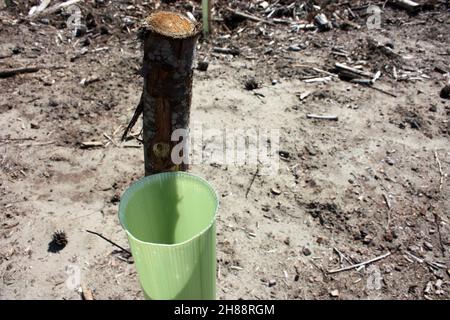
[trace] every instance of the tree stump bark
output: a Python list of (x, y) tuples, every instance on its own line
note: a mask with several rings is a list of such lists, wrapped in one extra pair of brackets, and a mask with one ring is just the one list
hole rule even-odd
[(157, 173), (171, 171), (185, 171), (189, 168), (187, 163), (175, 164), (171, 156), (173, 147), (180, 142), (171, 140), (173, 131), (177, 129), (188, 129), (192, 94), (193, 64), (196, 41), (201, 30), (201, 25), (178, 13), (159, 11), (151, 14), (146, 20), (141, 32), (144, 48), (143, 69), (144, 83), (140, 106), (143, 111), (143, 131), (145, 170), (145, 176)]

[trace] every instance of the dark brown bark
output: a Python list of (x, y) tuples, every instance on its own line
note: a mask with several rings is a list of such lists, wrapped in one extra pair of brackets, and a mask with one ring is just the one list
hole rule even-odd
[(144, 46), (143, 72), (144, 78), (144, 86), (140, 104), (143, 111), (144, 122), (143, 129), (145, 169), (145, 175), (168, 171), (187, 170), (188, 166), (185, 162), (179, 165), (174, 164), (171, 158), (172, 147), (179, 141), (171, 141), (172, 132), (177, 129), (188, 129), (191, 102), (194, 50), (201, 26), (190, 20), (181, 14), (169, 12), (155, 12), (148, 17), (141, 34)]

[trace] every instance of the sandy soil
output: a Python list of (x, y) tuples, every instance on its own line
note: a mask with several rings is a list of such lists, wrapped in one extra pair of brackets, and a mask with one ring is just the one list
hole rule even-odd
[[(246, 196), (256, 171), (254, 166), (228, 166), (215, 163), (193, 165), (191, 171), (204, 177), (215, 187), (221, 199), (218, 221), (218, 299), (448, 299), (450, 295), (449, 225), (450, 101), (438, 97), (446, 79), (437, 67), (450, 72), (450, 15), (444, 4), (437, 9), (409, 16), (402, 10), (387, 8), (383, 12), (383, 30), (358, 29), (292, 33), (285, 25), (268, 26), (244, 20), (232, 31), (220, 30), (213, 40), (199, 42), (198, 59), (208, 58), (210, 64), (207, 72), (195, 71), (191, 120), (210, 128), (272, 128), (281, 130), (280, 150), (283, 156), (277, 175), (257, 175)], [(77, 283), (71, 285), (76, 276), (93, 292), (96, 299), (143, 299), (132, 260), (107, 242), (85, 231), (93, 230), (128, 248), (126, 237), (119, 224), (117, 213), (120, 196), (127, 186), (143, 175), (143, 152), (136, 139), (121, 143), (120, 136), (139, 99), (143, 80), (138, 75), (142, 53), (133, 24), (124, 24), (123, 17), (134, 14), (137, 19), (148, 13), (126, 8), (141, 1), (119, 1), (111, 7), (87, 1), (81, 6), (84, 19), (89, 13), (97, 19), (96, 31), (74, 39), (70, 31), (60, 24), (66, 17), (60, 14), (51, 15), (51, 24), (26, 22), (18, 13), (28, 13), (26, 5), (0, 11), (0, 69), (32, 65), (62, 66), (0, 80), (0, 299), (81, 299)], [(335, 78), (325, 83), (305, 83), (305, 64), (329, 71), (336, 61), (355, 65), (358, 61), (366, 70), (383, 72), (377, 86), (397, 97)], [(375, 258), (388, 252), (392, 254), (370, 266), (334, 274), (326, 271)], [(368, 38), (391, 43), (399, 57), (393, 58), (370, 48)], [(55, 230), (64, 230), (68, 238), (67, 247), (52, 253), (49, 243)], [(235, 56), (212, 53), (212, 46), (239, 46), (242, 54)], [(307, 119), (309, 113), (338, 115), (338, 122)], [(243, 83), (253, 76), (261, 87), (249, 92)], [(398, 73), (420, 78), (400, 81), (393, 78), (393, 65)], [(104, 147), (82, 148), (82, 141), (103, 141)], [(97, 80), (85, 85), (79, 84), (84, 78)], [(301, 52), (289, 51), (289, 46), (300, 46)], [(312, 93), (301, 101), (298, 95), (306, 92)], [(340, 49), (348, 56), (332, 54)], [(152, 9), (152, 2), (139, 8)], [(105, 25), (109, 33), (97, 31)]]

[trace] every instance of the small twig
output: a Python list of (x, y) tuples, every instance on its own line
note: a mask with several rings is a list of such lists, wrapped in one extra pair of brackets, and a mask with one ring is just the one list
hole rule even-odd
[(375, 87), (373, 84), (373, 79), (352, 79), (350, 82), (359, 84), (375, 90), (390, 96), (396, 98), (397, 98), (397, 95), (394, 94), (378, 87)]
[(391, 204), (387, 195), (383, 193), (383, 196), (386, 204), (389, 210), (391, 209)]
[(117, 147), (117, 144), (116, 143), (107, 133), (103, 132), (103, 134), (105, 137), (106, 138), (115, 146)]
[(97, 141), (86, 141), (81, 143), (81, 147), (84, 148), (100, 147), (104, 146), (103, 142)]
[[(445, 247), (442, 238), (442, 236), (440, 228), (440, 223), (441, 219), (439, 215), (435, 212), (433, 211), (434, 218), (438, 233), (442, 253), (445, 254)], [(439, 190), (440, 193), (442, 191), (442, 187), (444, 182), (444, 179), (445, 175), (444, 175), (441, 162), (438, 156), (437, 150), (435, 150), (434, 154), (439, 171), (440, 175)]]
[(108, 239), (99, 233), (93, 231), (87, 230), (85, 231), (87, 232), (96, 235), (113, 245), (117, 247), (131, 256), (132, 256), (131, 252), (128, 250), (124, 248), (112, 241)]
[(240, 50), (237, 48), (229, 48), (213, 47), (213, 49), (212, 50), (217, 53), (227, 54), (231, 54), (231, 55), (235, 56), (240, 54)]
[(328, 274), (332, 274), (344, 271), (352, 270), (353, 269), (378, 261), (387, 257), (392, 254), (389, 252), (385, 254), (372, 259), (368, 260), (364, 262), (348, 266), (343, 268), (331, 270), (328, 271)]
[(16, 145), (19, 147), (34, 147), (45, 146), (49, 145), (54, 144), (57, 142), (55, 141), (49, 141), (45, 142), (39, 142), (32, 144), (24, 144), (24, 143)]
[(392, 207), (388, 197), (384, 192), (383, 195), (383, 196), (388, 209), (387, 212), (387, 221), (386, 230), (388, 230), (390, 225), (391, 219), (391, 209)]
[(312, 265), (316, 267), (319, 271), (321, 271), (324, 277), (328, 279), (329, 277), (328, 278), (328, 273), (320, 266), (319, 266), (311, 259), (310, 261)]
[(445, 255), (446, 250), (444, 244), (442, 237), (441, 229), (440, 228), (440, 223), (441, 219), (439, 215), (435, 212), (433, 212), (434, 218), (438, 233), (440, 245), (441, 247), (442, 254)]
[(23, 68), (19, 68), (3, 70), (0, 70), (0, 78), (6, 78), (14, 76), (20, 74), (29, 73), (33, 73), (38, 71), (42, 69), (41, 67), (25, 67)]
[(0, 59), (3, 59), (11, 57), (15, 54), (12, 53), (11, 54), (1, 55), (0, 54)]
[(122, 129), (122, 125), (119, 125), (116, 130), (112, 133), (112, 137), (115, 137), (118, 132)]
[(258, 167), (253, 176), (249, 186), (248, 187), (246, 191), (245, 199), (246, 197), (247, 199), (250, 190), (255, 180), (257, 175), (258, 175), (259, 171), (259, 167)]
[(369, 86), (369, 87), (380, 92), (395, 98), (397, 98), (397, 95), (394, 94), (383, 89), (376, 87), (372, 85)]
[(333, 249), (338, 255), (340, 260), (341, 267), (343, 265), (343, 261), (344, 259), (350, 264), (352, 264), (352, 262), (341, 252), (336, 248), (334, 246)]
[(248, 19), (256, 22), (260, 22), (265, 23), (271, 25), (275, 25), (275, 23), (271, 21), (266, 20), (252, 15), (238, 11), (239, 10), (234, 10), (228, 7), (227, 6), (227, 10), (231, 11), (233, 14), (242, 18)]
[(143, 112), (143, 94), (142, 94), (138, 105), (129, 123), (122, 136), (121, 141), (125, 141), (127, 138), (128, 134), (134, 126), (139, 118), (139, 117)]
[(338, 121), (338, 116), (330, 115), (323, 115), (307, 114), (307, 118), (312, 119), (327, 120)]
[(35, 140), (35, 138), (33, 137), (26, 137), (22, 138), (0, 138), (0, 142), (13, 141), (20, 141)]
[(439, 159), (438, 154), (436, 149), (434, 153), (438, 167), (440, 175), (440, 179), (439, 190), (440, 192), (442, 189), (443, 184), (444, 180), (444, 174), (442, 168), (441, 161)]
[(13, 68), (15, 69), (0, 70), (0, 78), (6, 78), (14, 76), (20, 74), (29, 73), (33, 73), (43, 69), (48, 69), (53, 70), (65, 68), (64, 66), (33, 66), (34, 67)]
[(317, 77), (305, 79), (302, 80), (306, 83), (309, 83), (324, 82), (330, 81), (334, 78), (330, 76), (326, 76), (328, 77)]
[(405, 255), (406, 254), (417, 262), (419, 263), (423, 263), (424, 261), (424, 260), (407, 251), (404, 251)]
[(344, 64), (339, 63), (335, 63), (335, 66), (338, 71), (338, 74), (343, 73), (341, 72), (350, 73), (356, 76), (360, 76), (366, 78), (372, 79), (374, 75), (372, 73), (368, 72), (348, 66)]

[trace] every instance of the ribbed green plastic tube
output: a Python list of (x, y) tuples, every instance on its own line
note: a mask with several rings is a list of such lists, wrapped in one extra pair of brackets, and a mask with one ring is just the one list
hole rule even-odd
[(127, 234), (131, 250), (135, 263), (141, 286), (147, 299), (164, 300), (178, 299), (195, 300), (212, 300), (216, 298), (216, 240), (215, 221), (218, 208), (218, 199), (215, 191), (205, 180), (194, 175), (182, 172), (169, 172), (148, 176), (139, 180), (126, 190), (121, 199), (119, 210), (119, 219)]

